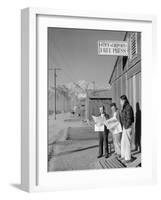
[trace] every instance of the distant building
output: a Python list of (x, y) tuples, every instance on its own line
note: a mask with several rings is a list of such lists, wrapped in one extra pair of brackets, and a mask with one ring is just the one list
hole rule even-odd
[[(56, 101), (56, 111), (58, 115), (58, 113), (71, 112), (73, 108), (72, 105), (72, 100), (70, 96), (69, 96), (67, 92), (57, 90)], [(55, 94), (54, 90), (49, 89), (48, 94), (48, 108), (49, 114), (55, 113)]]
[(99, 111), (99, 107), (103, 105), (104, 105), (106, 112), (107, 113), (110, 115), (111, 115), (111, 112), (110, 105), (112, 101), (112, 99), (111, 90), (105, 89), (101, 89), (99, 90), (95, 90), (88, 93), (86, 101), (86, 117), (89, 121), (90, 120), (92, 119), (92, 115), (98, 116), (100, 114)]
[[(117, 59), (115, 64), (110, 78), (109, 83), (111, 85), (112, 93), (112, 100), (117, 103), (117, 106), (120, 107), (120, 103), (119, 102), (120, 96), (124, 94), (127, 95), (128, 99), (134, 110), (135, 117), (135, 121), (133, 135), (134, 133), (133, 138), (135, 139), (136, 126), (137, 118), (137, 113), (139, 112), (141, 113), (141, 33), (137, 32), (127, 32), (125, 36), (125, 41), (128, 41), (129, 45), (129, 57), (119, 56)], [(141, 127), (141, 114), (140, 116), (140, 123), (139, 121)], [(139, 131), (141, 131), (141, 128), (139, 128)]]

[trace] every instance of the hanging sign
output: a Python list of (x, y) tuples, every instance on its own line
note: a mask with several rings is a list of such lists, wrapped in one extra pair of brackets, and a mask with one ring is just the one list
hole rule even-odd
[(124, 56), (128, 56), (128, 42), (126, 41), (113, 41), (103, 40), (99, 40), (98, 43), (98, 55), (109, 55)]

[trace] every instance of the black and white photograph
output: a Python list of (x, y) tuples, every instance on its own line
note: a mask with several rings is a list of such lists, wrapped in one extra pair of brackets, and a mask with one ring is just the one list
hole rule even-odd
[(122, 168), (134, 168), (141, 167), (141, 154), (142, 150), (141, 141), (141, 70), (141, 41), (142, 37), (141, 32), (122, 31), (112, 30), (103, 30), (48, 27), (48, 76), (47, 80), (48, 102), (47, 108), (48, 116), (48, 123), (47, 127), (48, 137), (48, 161), (48, 172), (79, 170), (105, 169)]

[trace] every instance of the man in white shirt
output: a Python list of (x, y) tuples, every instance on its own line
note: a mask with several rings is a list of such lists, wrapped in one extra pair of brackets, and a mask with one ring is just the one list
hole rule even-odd
[[(113, 140), (115, 152), (118, 157), (121, 157), (121, 140), (122, 132), (120, 130), (122, 130), (122, 128), (118, 130), (118, 129), (115, 128), (111, 130), (113, 136)], [(120, 124), (120, 115), (116, 105), (116, 103), (112, 103), (111, 105), (112, 115), (113, 113), (113, 118), (115, 118)], [(120, 126), (121, 128), (121, 123)]]

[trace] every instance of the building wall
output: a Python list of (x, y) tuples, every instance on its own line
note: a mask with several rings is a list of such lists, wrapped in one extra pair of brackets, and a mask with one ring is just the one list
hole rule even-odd
[[(110, 81), (112, 92), (112, 98), (113, 102), (116, 102), (118, 107), (120, 108), (120, 104), (119, 102), (120, 96), (124, 94), (128, 97), (129, 101), (133, 108), (135, 116), (135, 122), (133, 128), (133, 144), (135, 144), (136, 120), (137, 122), (136, 116), (137, 118), (138, 108), (141, 113), (141, 33), (138, 33), (128, 32), (125, 37), (125, 40), (129, 42), (129, 52), (130, 56), (128, 57), (124, 57), (122, 56), (118, 57), (113, 70)], [(132, 39), (136, 38), (136, 44), (132, 43)]]

